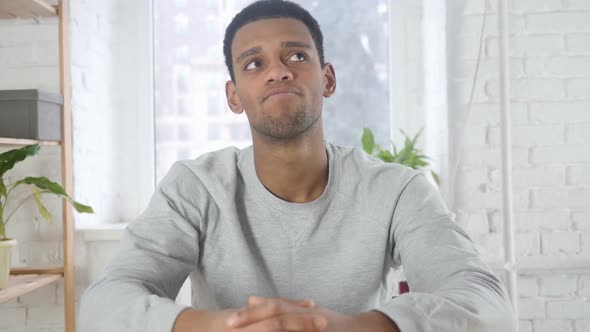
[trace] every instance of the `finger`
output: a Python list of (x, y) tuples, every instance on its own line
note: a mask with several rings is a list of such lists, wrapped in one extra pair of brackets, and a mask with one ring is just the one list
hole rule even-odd
[(243, 308), (235, 312), (228, 318), (227, 323), (228, 327), (240, 327), (273, 317), (288, 313), (302, 312), (310, 309), (297, 306), (282, 299), (269, 299), (256, 305)]
[(285, 301), (291, 304), (298, 306), (306, 307), (310, 307), (310, 308), (315, 306), (315, 302), (314, 301), (310, 299), (306, 299), (294, 300), (282, 298), (268, 298), (256, 296), (250, 296), (248, 299), (248, 304), (251, 306), (258, 305), (270, 300), (280, 300)]
[(327, 320), (321, 315), (305, 313), (290, 313), (287, 314), (276, 316), (263, 320), (254, 323), (237, 329), (233, 329), (232, 332), (273, 332), (277, 331), (286, 332), (321, 332), (327, 327)]

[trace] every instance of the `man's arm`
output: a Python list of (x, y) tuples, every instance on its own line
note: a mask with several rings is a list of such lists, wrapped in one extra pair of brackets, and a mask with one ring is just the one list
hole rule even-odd
[(363, 331), (384, 332), (400, 332), (400, 331), (396, 324), (386, 315), (381, 312), (373, 310), (369, 312), (363, 313), (357, 316), (358, 321), (361, 328), (357, 331), (359, 332)]
[(195, 270), (199, 254), (199, 230), (200, 212), (188, 202), (194, 202), (195, 198), (203, 195), (193, 181), (194, 174), (182, 165), (176, 164), (161, 183), (154, 194), (146, 211), (126, 228), (124, 236), (117, 254), (99, 280), (93, 283), (83, 294), (80, 306), (80, 330), (87, 332), (120, 331), (152, 332), (171, 331), (176, 318), (185, 307), (177, 305), (174, 301), (182, 284), (191, 272)]
[(172, 332), (196, 332), (198, 331), (203, 332), (212, 331), (210, 325), (209, 327), (210, 320), (207, 316), (207, 313), (204, 311), (200, 311), (193, 309), (189, 308), (181, 312), (178, 316), (174, 324)]
[(393, 261), (403, 265), (411, 291), (396, 298), (378, 309), (394, 321), (402, 332), (426, 331), (455, 332), (463, 331), (476, 332), (511, 331), (513, 327), (513, 318), (511, 306), (506, 292), (500, 281), (485, 264), (468, 235), (452, 221), (450, 214), (438, 192), (426, 179), (423, 175), (416, 175), (408, 183), (400, 195), (394, 211), (391, 229), (391, 238), (394, 242)]
[(188, 308), (179, 314), (174, 324), (172, 332), (220, 332), (229, 331), (226, 322), (230, 314), (236, 310), (212, 311), (199, 310), (191, 308)]

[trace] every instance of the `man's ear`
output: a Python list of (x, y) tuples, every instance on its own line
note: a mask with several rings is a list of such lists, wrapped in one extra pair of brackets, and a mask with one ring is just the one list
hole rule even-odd
[(329, 63), (325, 63), (323, 67), (324, 83), (324, 89), (323, 96), (327, 98), (331, 97), (335, 92), (336, 90), (336, 76), (335, 71), (333, 65)]
[(241, 103), (239, 96), (238, 96), (235, 83), (231, 80), (230, 80), (226, 82), (225, 90), (226, 92), (226, 97), (228, 105), (232, 112), (236, 114), (241, 114), (244, 110)]

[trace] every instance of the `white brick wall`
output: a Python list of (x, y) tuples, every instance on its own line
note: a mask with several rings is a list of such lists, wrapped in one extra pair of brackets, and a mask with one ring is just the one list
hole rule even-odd
[[(147, 70), (141, 66), (150, 61), (143, 43), (136, 36), (140, 33), (147, 38), (144, 19), (149, 20), (147, 2), (138, 0), (121, 2), (114, 0), (94, 2), (71, 0), (72, 94), (74, 150), (75, 198), (94, 207), (96, 215), (77, 215), (76, 220), (107, 222), (126, 221), (137, 214), (153, 190), (149, 183), (154, 177), (149, 175), (151, 166), (131, 164), (153, 154), (145, 151), (149, 146), (140, 142), (151, 141), (152, 133), (144, 140), (138, 124), (151, 116), (139, 112), (151, 112), (146, 102), (152, 98), (144, 93), (149, 83), (146, 77)], [(58, 27), (56, 18), (37, 20), (0, 20), (0, 89), (38, 89), (59, 93), (58, 53)], [(63, 260), (63, 250), (60, 200), (48, 197), (45, 202), (55, 221), (51, 225), (39, 216), (34, 202), (25, 203), (7, 227), (8, 234), (20, 242), (13, 254), (13, 265), (18, 266), (34, 266), (59, 265)], [(63, 293), (63, 281), (46, 287), (0, 306), (0, 331), (55, 332), (64, 330)], [(77, 303), (91, 276), (95, 278), (112, 254), (112, 245), (89, 245), (83, 241), (82, 235), (77, 232), (75, 248), (76, 296)], [(10, 182), (29, 175), (45, 176), (59, 183), (61, 178), (60, 149), (55, 147), (42, 147), (40, 156), (26, 160), (8, 175)], [(140, 195), (129, 193), (127, 188), (136, 188)], [(16, 192), (18, 198), (23, 198), (27, 190)], [(87, 261), (87, 250), (92, 259)], [(8, 149), (0, 147), (0, 153)]]
[[(590, 121), (590, 0), (514, 0), (509, 2), (511, 11), (509, 33), (511, 77), (513, 160), (513, 183), (518, 256), (590, 256)], [(463, 129), (468, 145), (455, 140), (450, 149), (452, 157), (463, 151), (455, 186), (455, 196), (450, 198), (459, 221), (484, 249), (487, 257), (502, 259), (500, 180), (501, 141), (499, 99), (497, 1), (487, 0), (463, 1), (448, 0), (449, 106), (449, 118), (459, 120), (450, 124), (455, 132)], [(519, 277), (521, 332), (559, 331), (574, 332), (589, 331), (590, 304), (588, 288), (590, 271), (565, 274), (559, 271), (546, 271), (539, 274), (526, 274)], [(469, 119), (465, 118), (475, 65), (485, 2), (489, 8), (484, 39), (484, 51), (475, 92), (475, 101)]]
[[(127, 222), (140, 213), (153, 191), (153, 148), (145, 142), (153, 142), (153, 125), (149, 125), (149, 119), (153, 118), (151, 103), (153, 99), (149, 73), (152, 66), (149, 49), (151, 20), (148, 9), (150, 2), (140, 0), (118, 1), (114, 0), (98, 1), (73, 0), (71, 4), (72, 83), (74, 175), (75, 188), (75, 197), (84, 202), (91, 202), (96, 213), (79, 215), (76, 220), (82, 224)], [(135, 193), (131, 193), (130, 188), (136, 188)]]
[(521, 296), (530, 297), (535, 297), (539, 295), (539, 286), (537, 278), (534, 276), (530, 276), (524, 275), (526, 276), (520, 276), (518, 280), (518, 282), (519, 292)]
[(520, 318), (521, 320), (534, 319), (542, 319), (546, 318), (546, 307), (545, 309), (546, 304), (544, 300), (537, 298), (531, 299), (523, 299), (519, 302)]
[(535, 321), (533, 326), (535, 332), (553, 332), (557, 331), (564, 332), (573, 332), (573, 322), (568, 320), (545, 320), (543, 321)]
[(590, 302), (581, 299), (579, 300), (551, 301), (547, 301), (547, 317), (557, 319), (587, 319), (590, 311)]
[(553, 12), (526, 15), (526, 32), (531, 33), (567, 33), (590, 32), (590, 22), (587, 18), (588, 12), (570, 11), (557, 11)]
[(577, 276), (567, 275), (550, 275), (542, 278), (541, 279), (540, 295), (548, 297), (569, 297), (575, 295), (578, 288), (578, 283), (579, 279)]
[(574, 323), (575, 332), (581, 332), (590, 331), (590, 320), (576, 320)]
[(566, 36), (566, 49), (572, 54), (590, 54), (590, 36), (586, 34), (570, 34)]
[[(42, 19), (38, 22), (26, 20), (0, 20), (0, 89), (39, 89), (59, 93), (58, 55), (57, 43), (58, 34), (56, 18)], [(24, 204), (7, 226), (7, 235), (16, 238), (19, 243), (12, 257), (14, 266), (41, 266), (51, 264), (60, 264), (62, 260), (61, 203), (57, 198), (46, 197), (44, 201), (54, 220), (52, 225), (32, 211), (37, 211), (35, 203), (31, 201)], [(2, 304), (0, 311), (0, 331), (56, 331), (63, 330), (63, 309), (57, 305), (57, 285), (50, 285), (10, 303)], [(45, 176), (54, 181), (61, 181), (60, 150), (55, 147), (42, 147), (39, 156), (26, 160), (7, 175), (10, 183), (27, 175)], [(13, 197), (20, 200), (30, 193), (28, 189), (23, 188)], [(6, 151), (8, 147), (1, 147), (0, 152)], [(54, 318), (48, 319), (46, 315), (54, 315)], [(9, 210), (16, 205), (9, 203)]]

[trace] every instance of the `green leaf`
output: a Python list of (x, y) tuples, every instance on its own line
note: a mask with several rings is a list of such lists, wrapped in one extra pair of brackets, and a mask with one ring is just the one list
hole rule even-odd
[(69, 201), (73, 206), (76, 211), (82, 213), (94, 213), (93, 208), (89, 206), (79, 203), (70, 199)]
[(7, 193), (7, 191), (4, 183), (2, 177), (0, 177), (0, 197), (6, 197)]
[(365, 128), (363, 129), (362, 142), (364, 151), (370, 154), (374, 154), (373, 153), (375, 146), (374, 136), (372, 132), (369, 128)]
[(393, 153), (394, 157), (398, 155), (397, 147), (396, 146), (393, 142), (392, 140), (391, 145), (392, 143)]
[(431, 174), (433, 178), (434, 179), (438, 186), (440, 186), (440, 182), (439, 177), (437, 173), (431, 170)]
[(380, 150), (376, 156), (385, 162), (386, 162), (390, 163), (394, 161), (394, 158), (390, 151), (386, 150)]
[[(417, 148), (417, 143), (419, 138), (423, 131), (423, 127), (419, 132), (411, 138), (407, 133), (400, 129), (400, 130), (404, 137), (403, 147), (402, 145), (399, 150), (395, 143), (391, 140), (391, 145), (393, 153), (387, 150), (382, 150), (380, 146), (374, 142), (374, 137), (370, 129), (364, 127), (363, 132), (363, 138), (362, 138), (364, 150), (372, 155), (375, 150), (376, 152), (375, 156), (386, 162), (398, 163), (412, 168), (416, 170), (430, 166), (429, 162), (430, 158), (422, 154), (421, 150)], [(430, 171), (435, 181), (440, 185), (438, 175), (434, 171)]]
[(4, 220), (3, 221), (1, 217), (0, 220), (0, 240), (3, 239), (7, 238), (6, 237), (5, 223)]
[(51, 181), (45, 177), (28, 177), (15, 183), (15, 186), (22, 183), (33, 185), (40, 189), (49, 191), (51, 193), (61, 197), (69, 201), (76, 210), (81, 213), (94, 213), (93, 209), (89, 206), (84, 205), (77, 202), (72, 199), (59, 184)]
[(395, 162), (408, 166), (408, 159), (410, 156), (412, 151), (411, 150), (411, 149), (406, 146), (401, 150), (400, 150), (396, 157), (396, 158)]
[(35, 145), (30, 145), (17, 149), (10, 150), (1, 154), (0, 155), (0, 178), (9, 170), (13, 168), (15, 164), (25, 159), (30, 156), (33, 156), (37, 154), (40, 148), (39, 144), (33, 144)]
[(404, 145), (405, 147), (410, 146), (412, 145), (412, 141), (409, 137), (409, 135), (407, 135), (401, 128), (400, 131), (404, 136)]
[(51, 215), (47, 209), (42, 202), (40, 196), (40, 190), (33, 186), (31, 186), (31, 189), (34, 195), (35, 200), (38, 206), (40, 214), (48, 221), (51, 222)]
[(423, 130), (423, 129), (424, 128), (420, 129), (418, 133), (415, 136), (412, 141), (412, 145), (415, 145), (419, 136), (420, 136)]
[(415, 166), (418, 168), (425, 167), (429, 165), (429, 164), (421, 159), (416, 159), (415, 162)]
[(418, 154), (418, 157), (421, 159), (426, 160), (430, 160), (430, 158), (422, 154)]

